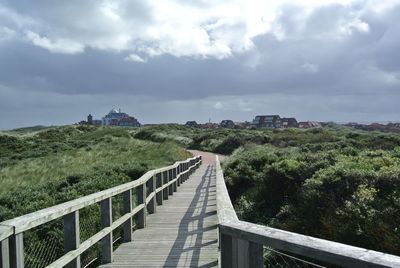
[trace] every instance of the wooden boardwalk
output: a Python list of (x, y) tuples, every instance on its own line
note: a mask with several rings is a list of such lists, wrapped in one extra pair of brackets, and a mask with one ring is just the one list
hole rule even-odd
[(215, 168), (213, 157), (206, 156), (202, 164), (188, 180), (181, 185), (173, 195), (169, 196), (169, 200), (164, 200), (163, 206), (158, 206), (155, 214), (148, 215), (146, 228), (134, 231), (132, 242), (124, 243), (115, 251), (112, 263), (100, 266), (104, 268), (130, 267), (218, 267), (217, 214), (216, 199)]

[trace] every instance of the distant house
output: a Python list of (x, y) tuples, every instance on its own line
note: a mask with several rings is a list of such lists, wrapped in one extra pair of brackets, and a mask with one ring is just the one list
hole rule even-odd
[(281, 119), (282, 125), (282, 127), (286, 128), (290, 128), (294, 127), (294, 128), (298, 127), (298, 123), (296, 119), (294, 118), (283, 118)]
[(244, 121), (246, 122), (234, 122), (235, 126), (235, 128), (241, 129), (250, 128), (252, 125), (252, 123), (248, 121)]
[(107, 125), (118, 126), (127, 126), (136, 127), (140, 126), (140, 124), (137, 119), (125, 113), (121, 112), (121, 110), (112, 109), (107, 115), (102, 118), (102, 125), (109, 126)]
[(219, 127), (224, 128), (233, 128), (235, 127), (235, 123), (231, 120), (222, 120), (220, 124), (219, 123)]
[(307, 121), (303, 122), (299, 122), (299, 128), (316, 128), (321, 127), (321, 124), (319, 122), (313, 121)]
[(200, 124), (197, 126), (203, 129), (214, 129), (218, 127), (218, 124), (209, 122), (208, 123)]
[(252, 124), (253, 127), (260, 128), (281, 128), (282, 126), (281, 119), (279, 115), (257, 115), (253, 121)]
[(93, 117), (90, 113), (87, 118), (87, 124), (89, 125), (93, 125)]
[(197, 128), (199, 126), (196, 121), (187, 121), (185, 124), (186, 127), (190, 127)]

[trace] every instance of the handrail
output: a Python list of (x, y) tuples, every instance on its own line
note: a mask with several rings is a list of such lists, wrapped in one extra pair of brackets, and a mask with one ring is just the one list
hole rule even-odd
[(322, 239), (312, 237), (295, 233), (242, 221), (236, 221), (234, 222), (225, 222), (220, 225), (220, 229), (224, 234), (228, 234), (240, 239), (270, 246), (275, 249), (319, 260), (328, 263), (348, 267), (400, 267), (400, 257), (362, 248)]
[(226, 187), (224, 178), (223, 174), (218, 155), (216, 155), (216, 179), (217, 203), (218, 219), (219, 223), (227, 221), (233, 221), (238, 220), (238, 218), (235, 211), (230, 199), (228, 191)]
[[(124, 243), (132, 240), (132, 216), (138, 215), (138, 228), (145, 228), (147, 211), (155, 214), (157, 205), (162, 205), (162, 200), (173, 194), (177, 189), (202, 162), (202, 156), (197, 156), (183, 161), (177, 161), (172, 165), (152, 170), (147, 172), (137, 180), (120, 185), (48, 208), (44, 209), (9, 220), (0, 223), (0, 268), (13, 267), (24, 268), (24, 248), (23, 233), (33, 228), (59, 218), (64, 217), (64, 243), (66, 254), (52, 263), (49, 267), (80, 267), (80, 255), (96, 243), (102, 240), (102, 262), (107, 263), (112, 261), (112, 231), (123, 225), (124, 235)], [(84, 241), (80, 242), (79, 221), (79, 210), (95, 203), (100, 203), (102, 229), (97, 233)], [(112, 197), (123, 194), (124, 214), (113, 222), (112, 216)], [(132, 209), (132, 191), (135, 187), (137, 191), (138, 205)], [(150, 190), (146, 193), (147, 186)], [(157, 178), (161, 179), (158, 184)]]
[(196, 156), (183, 161), (179, 161), (172, 165), (165, 167), (153, 170), (147, 172), (138, 179), (137, 180), (120, 185), (98, 192), (76, 199), (57, 205), (34, 212), (1, 222), (1, 224), (15, 227), (15, 234), (21, 233), (25, 231), (33, 228), (58, 218), (78, 210), (106, 199), (122, 193), (128, 190), (144, 184), (155, 174), (175, 168), (181, 163), (188, 163), (192, 160), (196, 160)]
[(223, 175), (218, 156), (216, 156), (217, 209), (220, 237), (219, 242), (221, 267), (263, 267), (263, 244), (275, 249), (305, 257), (322, 261), (326, 263), (338, 265), (346, 267), (400, 267), (400, 257), (384, 253), (317, 238), (255, 224), (238, 220), (227, 191)]

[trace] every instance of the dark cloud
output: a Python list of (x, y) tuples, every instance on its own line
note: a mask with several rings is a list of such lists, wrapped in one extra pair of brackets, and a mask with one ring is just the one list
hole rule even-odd
[[(250, 24), (244, 21), (221, 23), (218, 18), (211, 18), (203, 27), (211, 42), (225, 40), (231, 56), (209, 44), (204, 47), (196, 40), (184, 40), (184, 46), (170, 36), (149, 47), (144, 34), (151, 31), (150, 25), (162, 27), (153, 6), (139, 1), (121, 1), (118, 14), (125, 23), (112, 23), (99, 16), (103, 2), (95, 1), (62, 3), (62, 7), (53, 1), (39, 1), (33, 5), (30, 1), (0, 1), (0, 33), (6, 32), (13, 37), (0, 38), (0, 128), (9, 128), (21, 125), (70, 123), (78, 121), (90, 111), (99, 117), (113, 107), (120, 107), (136, 115), (145, 122), (167, 122), (193, 119), (207, 121), (209, 117), (218, 120), (230, 117), (236, 120), (249, 120), (257, 113), (274, 113), (306, 119), (348, 121), (398, 120), (400, 93), (400, 64), (398, 60), (400, 43), (399, 5), (378, 11), (370, 8), (371, 0), (364, 4), (358, 0), (349, 5), (334, 4), (315, 7), (308, 12), (302, 5), (286, 5), (279, 7), (280, 15), (270, 24), (271, 30), (251, 38), (252, 46), (243, 50), (244, 36), (249, 33)], [(136, 37), (125, 42), (118, 39), (128, 26), (142, 33)], [(205, 2), (188, 4), (197, 9), (209, 8)], [(125, 60), (132, 53), (143, 63)], [(37, 34), (36, 44), (27, 34), (28, 30)], [(71, 45), (80, 44), (84, 50), (68, 50)], [(106, 5), (108, 13), (114, 9)], [(131, 29), (125, 30), (131, 35)]]

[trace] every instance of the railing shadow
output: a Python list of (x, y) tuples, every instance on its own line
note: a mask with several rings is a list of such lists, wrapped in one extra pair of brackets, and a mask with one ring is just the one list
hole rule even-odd
[[(211, 260), (210, 263), (199, 265), (200, 256), (202, 249), (213, 244), (217, 246), (217, 239), (209, 241), (203, 241), (204, 232), (215, 230), (217, 229), (217, 225), (205, 226), (205, 218), (216, 215), (216, 211), (212, 212), (206, 212), (207, 208), (211, 206), (208, 203), (212, 200), (210, 195), (215, 196), (215, 191), (211, 192), (210, 189), (216, 187), (212, 183), (212, 179), (215, 174), (215, 170), (212, 165), (208, 165), (204, 174), (201, 178), (201, 182), (196, 189), (192, 200), (189, 207), (179, 225), (179, 229), (177, 237), (171, 249), (165, 262), (165, 265), (172, 266), (183, 265), (186, 267), (215, 267), (217, 264), (217, 260)], [(190, 224), (197, 221), (197, 225), (196, 228)], [(186, 242), (191, 242), (191, 246), (185, 246)], [(202, 197), (203, 200), (199, 206), (199, 201)], [(194, 243), (192, 243), (194, 235), (195, 237)], [(182, 259), (183, 256), (185, 260)]]

